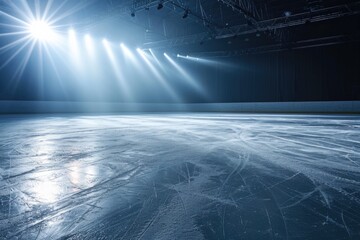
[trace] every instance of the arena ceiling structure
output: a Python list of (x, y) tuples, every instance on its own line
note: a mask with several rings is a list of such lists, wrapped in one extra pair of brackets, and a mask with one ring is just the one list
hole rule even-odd
[[(249, 91), (239, 94), (235, 92), (228, 94), (233, 89), (246, 89), (246, 80), (238, 81), (238, 73), (227, 77), (233, 78), (231, 85), (217, 83), (221, 78), (210, 80), (215, 76), (225, 75), (225, 72), (213, 72), (214, 68), (226, 70), (223, 66), (237, 67), (242, 66), (232, 60), (226, 62), (226, 58), (326, 46), (356, 44), (360, 39), (360, 1), (338, 0), (237, 0), (103, 0), (29, 1), (21, 0), (17, 1), (3, 0), (0, 3), (0, 53), (2, 57), (0, 67), (2, 78), (8, 80), (0, 82), (2, 99), (59, 100), (153, 101), (167, 102), (252, 101), (306, 100), (319, 100), (337, 99), (336, 94), (314, 92), (313, 96), (287, 97), (279, 97), (279, 87), (260, 97), (256, 94), (246, 95)], [(359, 89), (354, 80), (349, 79), (349, 89)], [(209, 69), (199, 68), (192, 63), (209, 64)], [(351, 90), (350, 100), (356, 98), (356, 90)], [(343, 99), (349, 94), (345, 91), (338, 97)], [(257, 60), (251, 65), (259, 67)], [(338, 55), (347, 53), (341, 49)], [(323, 67), (313, 65), (317, 70)], [(276, 65), (267, 68), (276, 69)], [(274, 82), (270, 86), (280, 85)], [(231, 68), (228, 72), (235, 72)]]
[(89, 19), (89, 23), (84, 22), (86, 27), (91, 28), (103, 21), (116, 21), (120, 19), (136, 25), (143, 31), (143, 36), (139, 40), (138, 44), (144, 48), (163, 49), (175, 48), (190, 52), (195, 49), (202, 54), (239, 54), (269, 51), (276, 51), (291, 48), (302, 48), (350, 42), (359, 40), (359, 31), (353, 31), (359, 28), (360, 1), (338, 0), (323, 1), (319, 0), (296, 0), (292, 1), (280, 0), (197, 0), (192, 1), (184, 0), (169, 1), (147, 0), (119, 1), (110, 0), (100, 4), (98, 13)]

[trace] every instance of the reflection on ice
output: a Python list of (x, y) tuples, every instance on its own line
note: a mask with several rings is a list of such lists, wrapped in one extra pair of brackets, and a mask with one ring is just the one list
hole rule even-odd
[(4, 116), (0, 118), (0, 239), (47, 239), (51, 238), (78, 239), (306, 239), (360, 239), (360, 118), (355, 116), (249, 115), (226, 114), (176, 114), (172, 115), (87, 116)]
[(46, 173), (39, 174), (37, 179), (31, 181), (34, 181), (33, 185), (34, 185), (32, 189), (30, 190), (29, 194), (33, 196), (34, 200), (38, 201), (42, 203), (52, 203), (58, 200), (58, 198), (61, 193), (59, 184), (61, 184), (61, 182), (57, 182), (56, 180), (52, 179), (51, 173), (45, 172)]

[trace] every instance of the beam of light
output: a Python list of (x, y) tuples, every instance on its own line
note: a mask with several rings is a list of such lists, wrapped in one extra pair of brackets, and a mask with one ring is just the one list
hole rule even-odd
[(68, 36), (70, 51), (71, 56), (76, 63), (79, 63), (80, 59), (80, 53), (79, 46), (75, 30), (74, 29), (70, 29), (68, 32)]
[(172, 89), (164, 78), (161, 74), (149, 60), (147, 55), (144, 51), (139, 48), (137, 48), (137, 51), (140, 55), (149, 68), (151, 72), (155, 75), (156, 78), (160, 83), (166, 90), (173, 99), (174, 101), (179, 102), (181, 101), (177, 93)]
[(164, 67), (163, 66), (157, 57), (152, 49), (149, 49), (150, 52), (153, 58), (161, 69), (164, 70)]
[(21, 62), (15, 71), (15, 72), (11, 80), (13, 80), (17, 78), (19, 79), (22, 75), (24, 71), (28, 61), (29, 61), (31, 55), (36, 44), (37, 43), (33, 41), (30, 47), (21, 61)]
[(95, 50), (93, 41), (90, 35), (88, 34), (87, 33), (84, 37), (85, 43), (85, 45), (87, 52), (92, 59), (94, 59), (95, 55)]
[(17, 13), (18, 15), (23, 17), (27, 22), (31, 22), (32, 20), (36, 19), (36, 18), (28, 3), (25, 1), (20, 1), (22, 9), (14, 2), (16, 1), (8, 1), (12, 9), (14, 9)]
[(0, 10), (0, 16), (4, 16), (8, 18), (10, 20), (18, 23), (19, 25), (17, 26), (27, 27), (29, 24), (27, 22), (13, 16), (5, 12)]
[(184, 55), (177, 54), (177, 57), (183, 59), (196, 62), (199, 63), (209, 65), (221, 65), (226, 66), (226, 63), (221, 62), (213, 60), (205, 59), (206, 58), (193, 57), (188, 55), (184, 56)]
[(207, 96), (204, 90), (200, 84), (196, 82), (196, 80), (191, 77), (182, 67), (171, 58), (168, 54), (164, 53), (165, 58), (169, 61), (174, 68), (180, 73), (184, 80), (186, 80), (194, 89), (205, 97)]
[(25, 44), (24, 44), (17, 49), (12, 55), (13, 56), (11, 56), (0, 66), (0, 70), (2, 69), (14, 59), (18, 54), (24, 50), (24, 48), (28, 46), (31, 42), (31, 41), (32, 40), (28, 39)]
[(144, 72), (142, 68), (142, 64), (140, 64), (138, 60), (131, 50), (123, 43), (121, 43), (120, 46), (121, 47), (124, 58), (127, 62), (128, 59), (132, 65), (133, 66), (139, 71), (137, 72), (144, 76)]
[(3, 53), (11, 49), (16, 47), (21, 44), (26, 44), (29, 39), (31, 38), (27, 36), (25, 37), (24, 37), (12, 42), (0, 47), (0, 53)]
[(123, 75), (121, 71), (120, 70), (120, 66), (116, 58), (110, 45), (110, 44), (107, 39), (103, 39), (102, 42), (105, 48), (106, 52), (111, 64), (113, 70), (123, 92), (127, 100), (132, 100), (132, 97), (130, 96), (130, 92), (128, 87), (126, 83)]
[(19, 35), (23, 35), (28, 33), (28, 31), (18, 31), (16, 32), (2, 33), (1, 32), (0, 37), (12, 36)]
[(128, 58), (135, 64), (137, 64), (137, 62), (134, 54), (128, 49), (124, 43), (121, 43), (120, 46), (126, 58)]
[[(95, 1), (77, 1), (79, 2), (75, 5), (72, 0), (71, 2), (72, 6), (70, 9), (64, 10), (63, 7), (64, 5), (62, 4), (47, 18), (52, 20), (48, 21), (51, 24), (53, 24), (81, 10), (82, 10), (93, 2)], [(61, 15), (56, 16), (60, 11), (61, 13)], [(68, 0), (65, 0), (64, 3), (68, 3)]]

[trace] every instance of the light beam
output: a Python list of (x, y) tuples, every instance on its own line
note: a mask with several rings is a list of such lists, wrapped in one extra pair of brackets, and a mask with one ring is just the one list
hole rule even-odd
[(95, 57), (95, 53), (94, 44), (92, 39), (90, 35), (88, 34), (87, 33), (84, 37), (85, 42), (85, 46), (87, 51), (89, 55), (92, 59)]
[(166, 53), (164, 53), (165, 58), (169, 61), (174, 68), (180, 73), (184, 80), (186, 80), (194, 89), (205, 97), (206, 95), (204, 91), (204, 90), (200, 84), (196, 82), (196, 80), (191, 77), (181, 66), (177, 63)]
[(136, 49), (144, 61), (147, 65), (150, 70), (154, 75), (155, 76), (157, 81), (161, 84), (173, 99), (174, 101), (179, 102), (181, 101), (178, 95), (171, 87), (166, 80), (162, 75), (150, 61), (148, 58), (147, 54), (142, 50), (138, 48)]
[(110, 44), (107, 39), (104, 38), (102, 41), (108, 57), (110, 61), (112, 68), (118, 81), (120, 85), (120, 87), (125, 96), (126, 100), (132, 100), (128, 86), (125, 81), (124, 77), (121, 71), (120, 70), (120, 65), (117, 60), (114, 54)]

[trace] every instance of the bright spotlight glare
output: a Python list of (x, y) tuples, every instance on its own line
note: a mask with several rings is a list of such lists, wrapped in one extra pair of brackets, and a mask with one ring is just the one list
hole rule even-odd
[(54, 39), (55, 35), (55, 34), (52, 28), (48, 23), (44, 21), (36, 20), (37, 21), (33, 21), (29, 26), (29, 30), (28, 28), (30, 34), (35, 40), (44, 41), (49, 41)]

